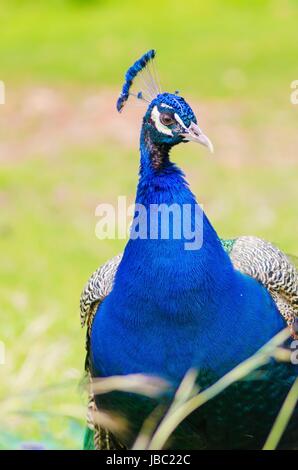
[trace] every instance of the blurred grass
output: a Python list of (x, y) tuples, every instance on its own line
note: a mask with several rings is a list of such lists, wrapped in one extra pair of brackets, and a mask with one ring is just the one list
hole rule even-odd
[[(141, 431), (134, 445), (134, 449), (145, 449), (152, 450), (163, 449), (166, 443), (172, 434), (182, 421), (193, 412), (222, 392), (231, 385), (236, 382), (249, 377), (251, 373), (269, 362), (273, 356), (277, 360), (284, 360), (288, 361), (289, 358), (280, 359), (285, 355), (280, 351), (287, 352), (279, 347), (290, 335), (288, 328), (279, 333), (253, 355), (238, 365), (205, 390), (201, 391), (197, 389), (196, 379), (197, 377), (197, 371), (191, 370), (186, 374), (177, 391), (171, 404), (162, 420), (154, 430), (149, 431), (153, 416), (150, 416), (145, 422)], [(275, 436), (269, 439), (271, 450), (275, 449), (290, 419), (296, 405), (298, 393), (296, 380), (280, 412), (274, 431)]]
[[(51, 157), (40, 152), (18, 160), (8, 157), (0, 172), (0, 234), (1, 252), (0, 275), (0, 338), (6, 345), (6, 364), (1, 366), (0, 405), (2, 409), (0, 425), (0, 447), (18, 447), (22, 441), (37, 440), (52, 448), (80, 448), (84, 423), (83, 407), (85, 398), (77, 386), (83, 369), (84, 355), (84, 334), (80, 328), (78, 312), (79, 294), (90, 273), (101, 263), (123, 249), (124, 241), (110, 240), (100, 241), (95, 238), (95, 206), (101, 202), (114, 202), (119, 194), (127, 194), (132, 200), (137, 180), (138, 153), (106, 140), (99, 148), (82, 149), (69, 146)], [(296, 132), (298, 108), (289, 110), (290, 83), (298, 76), (297, 55), (297, 1), (191, 1), (186, 4), (167, 1), (144, 2), (112, 0), (92, 1), (59, 0), (34, 2), (13, 0), (9, 2), (0, 1), (0, 41), (1, 75), (9, 92), (29, 86), (44, 85), (72, 91), (88, 88), (120, 87), (124, 72), (132, 60), (151, 47), (158, 49), (158, 67), (162, 82), (169, 90), (177, 88), (205, 101), (222, 101), (227, 108), (236, 103), (248, 103), (252, 112), (241, 115), (243, 127), (248, 130), (263, 129), (277, 113), (282, 112), (281, 124), (289, 129), (289, 137)], [(273, 164), (254, 158), (251, 163), (235, 166), (202, 155), (190, 145), (175, 149), (175, 160), (185, 169), (192, 186), (220, 234), (227, 237), (243, 234), (255, 234), (274, 241), (287, 252), (297, 253), (297, 164)], [(250, 142), (251, 151), (258, 155), (265, 153), (261, 141)], [(5, 116), (5, 107), (0, 107), (0, 113)]]
[(286, 399), (274, 424), (266, 442), (264, 446), (264, 450), (272, 450), (276, 449), (279, 443), (282, 436), (283, 431), (286, 429), (288, 424), (297, 404), (298, 396), (298, 379), (296, 379), (290, 390)]

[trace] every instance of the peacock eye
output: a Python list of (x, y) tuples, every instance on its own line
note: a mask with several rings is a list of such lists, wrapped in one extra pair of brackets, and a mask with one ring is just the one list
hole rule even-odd
[(160, 116), (160, 121), (163, 125), (168, 126), (169, 126), (175, 123), (176, 121), (173, 114), (169, 113), (161, 113)]

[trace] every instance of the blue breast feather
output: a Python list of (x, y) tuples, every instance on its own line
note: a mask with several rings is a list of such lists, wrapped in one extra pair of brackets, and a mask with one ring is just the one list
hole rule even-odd
[[(284, 327), (284, 322), (266, 289), (253, 279), (235, 271), (228, 256), (222, 248), (219, 238), (205, 215), (203, 221), (203, 244), (200, 250), (188, 251), (184, 249), (185, 240), (155, 240), (145, 239), (129, 240), (117, 272), (112, 292), (103, 302), (93, 324), (91, 339), (91, 347), (94, 369), (103, 375), (124, 374), (140, 372), (157, 374), (179, 382), (190, 367), (209, 369), (221, 375), (252, 354), (280, 330)], [(148, 176), (140, 180), (136, 201), (146, 206), (153, 203), (197, 204), (180, 171), (174, 168), (167, 178), (154, 179), (154, 186), (148, 182)]]
[[(138, 373), (158, 375), (172, 382), (174, 390), (191, 366), (200, 371), (198, 382), (201, 387), (209, 385), (255, 352), (286, 325), (267, 290), (256, 281), (234, 270), (229, 257), (223, 249), (217, 234), (205, 214), (203, 220), (203, 244), (199, 250), (185, 251), (185, 239), (177, 240), (172, 238), (168, 240), (130, 239), (126, 246), (122, 260), (117, 271), (112, 291), (100, 306), (94, 320), (91, 335), (91, 368), (93, 377)], [(254, 448), (261, 445), (268, 434), (283, 401), (297, 373), (292, 365), (276, 364), (271, 363), (264, 372), (266, 377), (256, 381), (245, 381), (234, 385), (188, 418), (176, 431), (170, 448)], [(160, 177), (151, 173), (146, 164), (147, 155), (144, 151), (141, 156), (141, 172), (136, 201), (147, 207), (151, 204), (170, 203), (195, 205), (196, 201), (179, 169), (170, 163)], [(131, 426), (131, 433), (120, 436), (123, 443), (130, 448), (144, 420), (157, 402), (120, 392), (96, 397), (97, 405), (125, 415)], [(297, 412), (291, 423), (294, 430), (294, 443), (297, 438)], [(287, 435), (287, 446), (292, 436)], [(150, 222), (146, 228), (150, 232)]]

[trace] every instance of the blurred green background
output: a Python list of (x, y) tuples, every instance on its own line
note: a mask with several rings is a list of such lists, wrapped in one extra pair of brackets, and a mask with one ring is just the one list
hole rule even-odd
[(0, 367), (0, 448), (19, 448), (29, 442), (40, 442), (47, 448), (80, 448), (84, 426), (86, 395), (79, 383), (83, 377), (84, 337), (79, 320), (79, 295), (92, 270), (124, 247), (124, 240), (98, 240), (95, 236), (95, 207), (102, 202), (115, 202), (118, 195), (126, 195), (133, 201), (138, 169), (138, 132), (143, 109), (131, 100), (119, 117), (115, 111), (115, 102), (127, 67), (150, 47), (158, 50), (157, 63), (163, 90), (170, 91), (178, 90), (193, 105), (201, 126), (215, 144), (215, 155), (211, 158), (204, 150), (191, 144), (175, 149), (172, 156), (185, 171), (193, 189), (220, 234), (229, 237), (245, 234), (255, 234), (273, 241), (286, 251), (297, 255), (298, 137), (297, 129), (298, 107), (290, 102), (291, 84), (298, 76), (297, 46), (298, 40), (298, 2), (293, 0), (251, 1), (187, 1), (83, 0), (21, 1), (0, 2), (0, 43), (1, 77), (6, 86), (6, 104), (0, 106), (0, 228), (1, 257), (0, 270), (0, 341), (5, 342), (6, 360)]

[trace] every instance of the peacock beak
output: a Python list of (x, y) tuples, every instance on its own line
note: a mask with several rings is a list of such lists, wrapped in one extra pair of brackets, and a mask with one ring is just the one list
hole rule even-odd
[(189, 127), (184, 130), (186, 131), (182, 133), (181, 136), (183, 136), (186, 141), (193, 141), (201, 144), (207, 147), (212, 154), (214, 152), (214, 148), (212, 143), (209, 138), (205, 135), (199, 127), (198, 125), (193, 122), (192, 122)]

